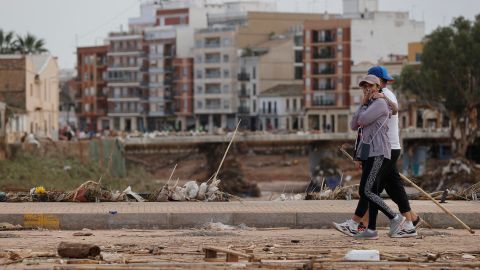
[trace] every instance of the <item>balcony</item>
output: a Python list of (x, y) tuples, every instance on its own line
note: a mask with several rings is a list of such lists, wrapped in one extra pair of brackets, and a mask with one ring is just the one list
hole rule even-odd
[(221, 72), (207, 72), (205, 78), (210, 79), (216, 79), (221, 78)]
[(216, 55), (205, 55), (205, 63), (210, 64), (217, 64), (221, 63), (221, 59), (219, 54), (214, 54)]
[(313, 74), (316, 75), (332, 75), (336, 73), (336, 71), (334, 67), (327, 67), (325, 68), (314, 68), (313, 70)]
[(219, 39), (218, 41), (206, 41), (204, 45), (205, 48), (220, 48), (221, 44)]
[(348, 97), (348, 93), (342, 92), (337, 92), (333, 91), (335, 92), (315, 92), (310, 106), (317, 107), (333, 106), (338, 107), (346, 107), (348, 106), (347, 101)]
[(314, 80), (312, 87), (314, 88), (311, 88), (315, 91), (316, 90), (333, 90), (337, 89), (337, 84), (332, 80), (322, 81), (318, 82), (318, 80)]
[(326, 31), (315, 31), (313, 32), (312, 41), (314, 43), (322, 43), (335, 42), (336, 40), (336, 36), (333, 31), (328, 31), (328, 30)]
[(250, 98), (250, 91), (245, 88), (241, 88), (239, 92), (239, 97), (242, 98)]
[(312, 106), (332, 106), (336, 105), (336, 103), (334, 99), (317, 99), (312, 101)]
[(334, 83), (326, 83), (328, 84), (323, 84), (317, 85), (317, 87), (313, 89), (315, 90), (335, 90), (336, 88), (336, 84)]
[(238, 81), (250, 81), (250, 76), (249, 74), (245, 72), (240, 72), (242, 73), (239, 73), (237, 77)]
[(313, 55), (313, 59), (332, 59), (336, 58), (336, 57), (335, 53), (333, 49), (320, 49), (322, 50), (314, 51)]
[(219, 86), (215, 86), (217, 85), (211, 86), (207, 85), (205, 89), (205, 94), (221, 94), (221, 87)]
[(215, 104), (207, 104), (205, 107), (205, 109), (210, 110), (219, 110), (221, 109), (221, 105), (217, 104), (219, 105)]
[(238, 113), (243, 114), (250, 114), (250, 108), (247, 106), (239, 106), (238, 109)]

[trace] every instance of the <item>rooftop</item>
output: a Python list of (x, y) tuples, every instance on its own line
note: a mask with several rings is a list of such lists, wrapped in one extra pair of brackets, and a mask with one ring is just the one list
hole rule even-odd
[(259, 94), (259, 97), (280, 97), (297, 96), (301, 96), (303, 92), (303, 85), (299, 84), (280, 84), (270, 88)]

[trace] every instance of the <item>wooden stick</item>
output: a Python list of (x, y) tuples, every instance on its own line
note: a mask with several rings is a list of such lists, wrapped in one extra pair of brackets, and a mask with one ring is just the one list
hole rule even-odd
[[(403, 174), (399, 173), (400, 177), (415, 188), (425, 196), (432, 201), (441, 209), (448, 215), (458, 222), (459, 223), (468, 231), (472, 234), (476, 232), (472, 229), (446, 208), (445, 208), (439, 203), (429, 194), (426, 192), (412, 181), (405, 176)], [(352, 161), (354, 161), (352, 157), (349, 153), (344, 150), (343, 146), (342, 145), (339, 149), (339, 150)]]
[(178, 164), (175, 164), (175, 165), (167, 182), (165, 186), (169, 187), (168, 186), (168, 185), (170, 182), (173, 175)]
[(230, 141), (229, 145), (228, 145), (223, 157), (219, 166), (216, 172), (215, 173), (212, 181), (218, 180), (217, 179), (217, 177), (220, 170), (223, 164), (225, 158), (234, 139), (239, 126), (241, 122), (241, 120), (238, 121), (240, 122), (238, 122), (232, 137)]

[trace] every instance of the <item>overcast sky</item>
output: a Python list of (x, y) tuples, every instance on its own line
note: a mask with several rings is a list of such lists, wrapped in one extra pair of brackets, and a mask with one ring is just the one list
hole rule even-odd
[[(122, 23), (125, 30), (128, 17), (135, 17), (139, 15), (139, 6), (140, 0), (0, 0), (0, 28), (7, 31), (14, 31), (21, 34), (30, 32), (46, 40), (46, 46), (54, 55), (59, 57), (60, 68), (74, 68), (76, 60), (74, 53), (76, 45), (83, 46), (101, 44), (109, 31), (118, 31)], [(437, 27), (450, 24), (453, 18), (462, 15), (472, 20), (475, 15), (480, 13), (480, 0), (379, 0), (379, 9), (387, 11), (409, 11), (411, 18), (425, 21), (427, 34)], [(319, 12), (342, 13), (342, 0), (276, 0), (279, 11)]]

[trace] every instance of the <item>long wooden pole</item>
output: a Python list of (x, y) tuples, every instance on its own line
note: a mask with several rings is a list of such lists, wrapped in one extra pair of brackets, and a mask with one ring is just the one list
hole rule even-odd
[(229, 150), (229, 149), (233, 142), (239, 126), (241, 122), (241, 120), (239, 120), (235, 129), (232, 137), (229, 143), (221, 161), (219, 166), (218, 166), (217, 170), (214, 175), (213, 177), (213, 181), (217, 180), (217, 177), (220, 170), (222, 166), (226, 156)]
[[(472, 234), (476, 232), (467, 225), (451, 212), (443, 206), (429, 194), (426, 192), (412, 181), (402, 174), (400, 172), (400, 177), (405, 181), (411, 185), (433, 202), (448, 215), (458, 222), (459, 223), (467, 230)], [(342, 145), (339, 149), (339, 150), (352, 161), (354, 161), (352, 157), (349, 153), (345, 151), (345, 150)]]

